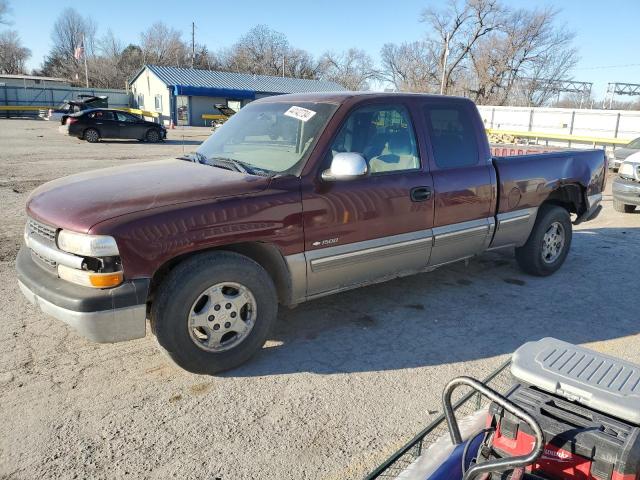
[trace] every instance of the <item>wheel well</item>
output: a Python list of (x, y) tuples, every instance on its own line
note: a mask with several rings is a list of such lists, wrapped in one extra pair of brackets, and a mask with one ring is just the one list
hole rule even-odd
[(286, 263), (278, 248), (270, 244), (261, 242), (247, 242), (243, 243), (233, 244), (214, 248), (196, 251), (181, 255), (170, 260), (161, 266), (154, 274), (151, 281), (149, 292), (149, 297), (152, 301), (155, 292), (164, 279), (170, 272), (174, 268), (180, 263), (193, 255), (209, 251), (231, 251), (246, 256), (262, 266), (271, 277), (276, 288), (278, 299), (281, 304), (288, 305), (291, 303), (291, 289), (290, 274)]
[(567, 184), (559, 187), (552, 192), (542, 204), (551, 204), (559, 206), (566, 209), (569, 213), (573, 213), (579, 215), (584, 212), (585, 208), (583, 189), (579, 184)]

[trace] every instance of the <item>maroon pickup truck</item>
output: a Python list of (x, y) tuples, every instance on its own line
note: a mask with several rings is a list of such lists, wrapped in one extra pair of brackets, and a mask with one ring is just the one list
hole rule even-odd
[(92, 171), (52, 181), (36, 189), (28, 199), (25, 243), (16, 260), (20, 288), (30, 301), (95, 342), (114, 342), (144, 337), (147, 318), (159, 344), (177, 364), (192, 372), (213, 373), (238, 366), (262, 347), (276, 318), (279, 304), (291, 306), (318, 297), (436, 267), (493, 249), (513, 247), (520, 267), (532, 275), (550, 275), (562, 265), (570, 249), (573, 224), (598, 215), (606, 173), (604, 151), (592, 150), (492, 158), (481, 119), (472, 101), (461, 98), (409, 94), (339, 93), (276, 96), (253, 102), (231, 118), (193, 153), (185, 157)]

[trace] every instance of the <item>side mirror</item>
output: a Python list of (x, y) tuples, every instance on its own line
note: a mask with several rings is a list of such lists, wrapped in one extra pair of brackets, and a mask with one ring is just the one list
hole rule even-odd
[(358, 153), (342, 152), (336, 154), (333, 158), (330, 168), (322, 173), (322, 179), (326, 181), (341, 181), (350, 180), (365, 176), (368, 172), (368, 166), (366, 161), (362, 155)]

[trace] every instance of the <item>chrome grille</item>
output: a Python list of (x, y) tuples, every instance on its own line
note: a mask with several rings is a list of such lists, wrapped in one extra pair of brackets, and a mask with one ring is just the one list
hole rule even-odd
[(37, 236), (50, 242), (55, 243), (56, 228), (44, 224), (30, 218), (28, 220), (27, 227), (29, 234), (37, 235)]
[(33, 259), (38, 262), (42, 265), (48, 268), (55, 270), (57, 269), (57, 262), (54, 261), (39, 254), (32, 250), (31, 249), (31, 254)]

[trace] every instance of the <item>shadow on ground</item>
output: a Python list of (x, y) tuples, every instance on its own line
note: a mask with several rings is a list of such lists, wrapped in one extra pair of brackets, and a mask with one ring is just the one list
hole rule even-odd
[(460, 263), (434, 271), (347, 292), (304, 304), (292, 310), (281, 309), (278, 323), (269, 346), (245, 365), (230, 372), (225, 376), (262, 376), (306, 371), (325, 374), (403, 369), (487, 358), (510, 353), (525, 341), (546, 336), (554, 336), (573, 343), (584, 343), (638, 334), (640, 326), (636, 302), (625, 300), (623, 287), (637, 281), (640, 264), (637, 245), (640, 241), (640, 228), (599, 228), (574, 232), (572, 250), (565, 264), (556, 274), (545, 278), (527, 276), (519, 270), (511, 251), (489, 252), (471, 261), (468, 266)]
[(101, 139), (99, 143), (110, 144), (115, 143), (120, 144), (124, 144), (139, 145), (143, 147), (156, 147), (164, 145), (183, 145), (187, 146), (196, 145), (200, 145), (203, 140), (196, 140), (168, 139), (161, 142), (154, 143), (144, 142), (134, 139)]

